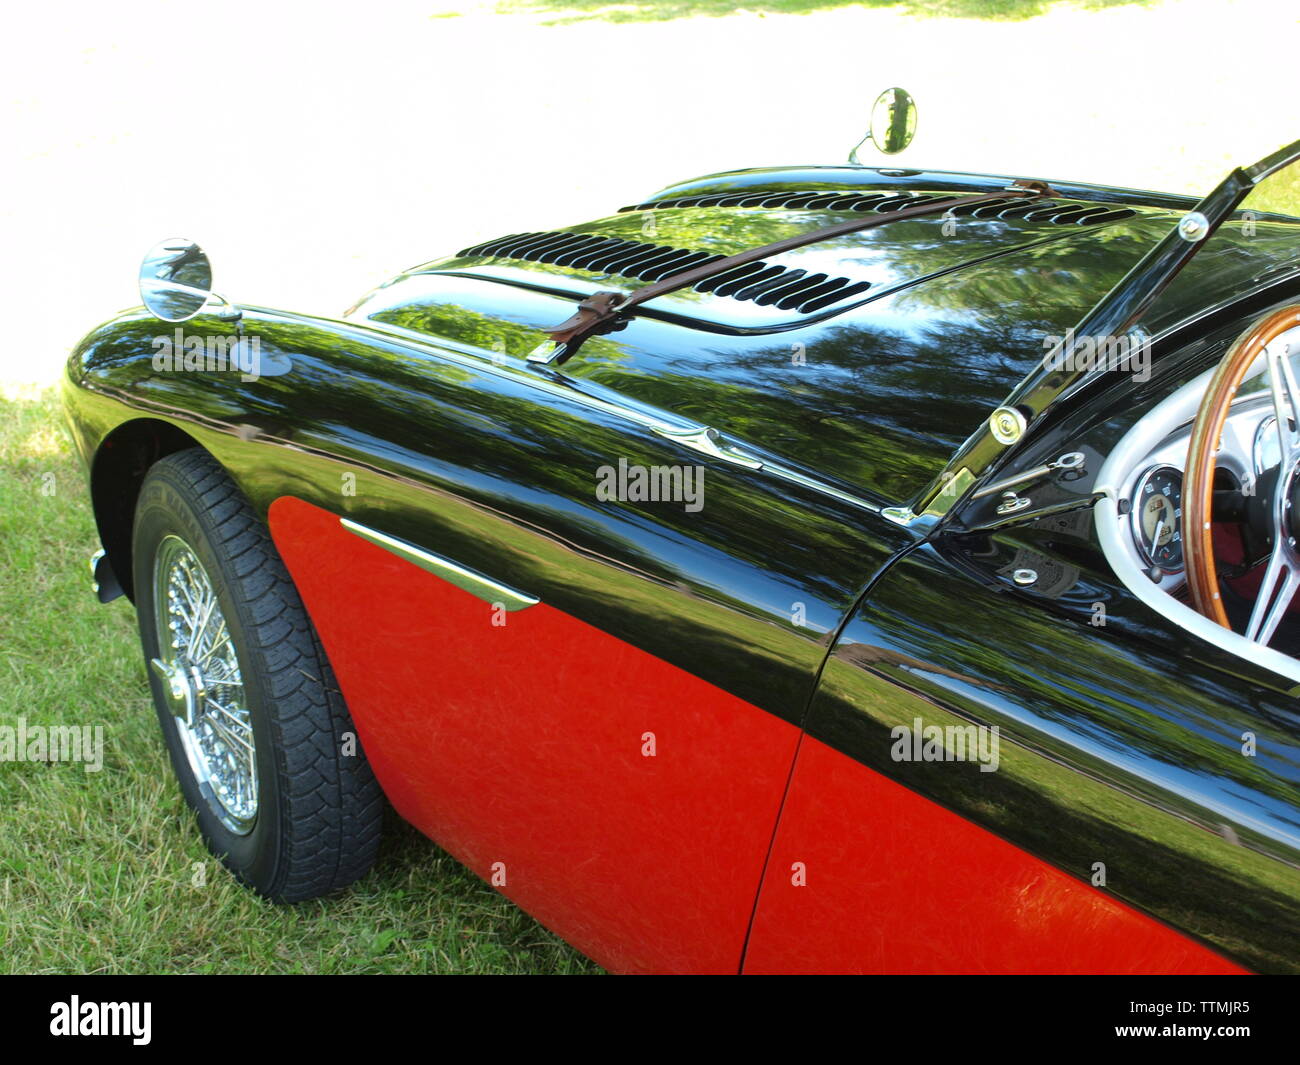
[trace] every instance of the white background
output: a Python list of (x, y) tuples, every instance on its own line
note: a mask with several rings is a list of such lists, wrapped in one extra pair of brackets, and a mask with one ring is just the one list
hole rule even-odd
[(153, 1), (9, 7), (0, 66), (4, 334), (0, 349), (0, 385), (54, 379), (76, 338), (119, 309), (139, 303), (134, 282), (140, 257), (160, 237), (189, 236), (209, 250), (216, 289), (235, 301), (331, 315), (398, 270), (496, 235), (598, 218), (671, 182), (718, 170), (760, 165), (840, 162), (862, 133), (875, 94), (896, 83), (912, 91), (921, 106), (918, 137), (898, 163), (1190, 191), (1207, 190), (1233, 164), (1250, 162), (1300, 135), (1300, 37), (1294, 0), (1176, 0), (1152, 7), (1063, 8), (1017, 23), (917, 17), (889, 9), (843, 8), (808, 15), (701, 17), (649, 23), (548, 25), (535, 15), (498, 15), (467, 0), (456, 17), (438, 17), (438, 2), (188, 3)]

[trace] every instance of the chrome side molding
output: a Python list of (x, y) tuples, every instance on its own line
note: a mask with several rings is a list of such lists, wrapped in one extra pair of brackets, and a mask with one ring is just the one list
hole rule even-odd
[(746, 469), (763, 472), (783, 480), (837, 499), (872, 513), (878, 513), (879, 509), (876, 505), (815, 478), (806, 476), (791, 468), (776, 462), (760, 459), (726, 440), (718, 430), (709, 426), (695, 426), (684, 428), (653, 426), (652, 430), (659, 436), (711, 458), (721, 460)]
[(505, 610), (513, 612), (538, 604), (540, 599), (516, 590), (440, 556), (346, 518), (340, 517), (341, 525), (356, 535), (441, 578), (482, 600), (494, 605), (501, 604)]
[(765, 468), (765, 463), (731, 444), (725, 442), (717, 430), (708, 426), (693, 426), (685, 428), (656, 427), (653, 431), (662, 437), (671, 440), (707, 456), (731, 463), (752, 470), (761, 470)]

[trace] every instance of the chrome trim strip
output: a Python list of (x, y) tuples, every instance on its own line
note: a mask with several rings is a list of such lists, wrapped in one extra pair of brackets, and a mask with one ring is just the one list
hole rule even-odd
[(760, 470), (766, 468), (764, 462), (723, 441), (721, 434), (716, 429), (706, 426), (694, 426), (684, 429), (669, 429), (658, 427), (652, 430), (659, 435), (681, 444), (705, 455), (725, 461), (753, 470)]
[(790, 468), (774, 463), (762, 462), (761, 470), (789, 483), (795, 484), (828, 497), (836, 499), (872, 514), (881, 514), (881, 508), (875, 504), (843, 491), (815, 478), (808, 477)]
[(358, 536), (377, 545), (462, 589), (480, 599), (493, 605), (502, 604), (507, 611), (519, 611), (538, 604), (540, 599), (515, 590), (456, 563), (346, 518), (340, 517), (341, 525)]
[(673, 429), (652, 425), (651, 430), (661, 437), (693, 450), (705, 456), (723, 461), (757, 472), (761, 471), (788, 482), (836, 499), (872, 513), (881, 513), (878, 506), (849, 493), (840, 490), (820, 480), (806, 476), (787, 466), (760, 458), (727, 441), (719, 431), (709, 426), (695, 426), (685, 429)]

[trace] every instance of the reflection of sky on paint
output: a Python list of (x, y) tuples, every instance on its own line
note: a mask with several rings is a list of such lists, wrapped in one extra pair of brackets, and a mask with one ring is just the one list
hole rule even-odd
[[(683, 580), (688, 573), (695, 587), (713, 592), (721, 600), (735, 602), (746, 601), (779, 617), (789, 618), (794, 601), (804, 601), (808, 610), (805, 628), (811, 633), (824, 634), (838, 621), (841, 611), (824, 608), (819, 619), (818, 600), (797, 566), (798, 546), (792, 539), (787, 556), (795, 576), (788, 578), (774, 571), (755, 571), (752, 563), (711, 545), (712, 536), (700, 536), (704, 523), (716, 524), (715, 513), (733, 530), (732, 539), (744, 539), (745, 516), (737, 516), (736, 504), (745, 498), (732, 490), (734, 480), (727, 470), (703, 466), (703, 511), (686, 514), (683, 501), (596, 501), (596, 467), (605, 464), (617, 466), (617, 456), (595, 462), (591, 467), (591, 499), (569, 499), (550, 489), (521, 485), (513, 479), (466, 469), (458, 470), (455, 478), (496, 496), (513, 511), (521, 502), (555, 515), (565, 515), (578, 525), (601, 526), (600, 540), (627, 547), (627, 560), (640, 567), (651, 554), (670, 580)], [(663, 455), (639, 459), (644, 465), (665, 464)], [(605, 514), (612, 508), (618, 513), (616, 524)], [(769, 519), (760, 514), (764, 528)]]
[[(731, 254), (856, 219), (866, 222), (882, 216), (868, 212), (772, 210), (687, 208), (628, 214), (573, 228), (568, 232), (584, 232), (641, 242), (723, 254)], [(837, 263), (881, 265), (900, 251), (940, 253), (951, 249), (957, 232), (976, 257), (1050, 237), (1084, 234), (1087, 227), (1075, 228), (1023, 221), (958, 217), (948, 226), (938, 213), (932, 217), (904, 220), (836, 237), (785, 254), (792, 259), (817, 261), (818, 253), (825, 253), (821, 266), (830, 267)]]
[[(822, 245), (774, 258), (772, 262), (835, 276), (873, 275), (873, 288), (846, 302), (872, 301), (829, 322), (870, 324), (871, 329), (917, 341), (914, 318), (941, 319), (957, 327), (980, 328), (989, 322), (1028, 329), (1048, 322), (1062, 329), (1074, 324), (1122, 273), (1130, 258), (1135, 261), (1164, 223), (1143, 222), (1139, 238), (1133, 226), (1124, 225), (1101, 237), (1106, 246), (1100, 262), (1093, 230), (1046, 226), (1051, 243), (1020, 249), (993, 235), (1003, 223), (961, 220), (960, 239), (917, 242), (890, 235), (892, 229), (918, 231), (932, 238), (943, 224), (934, 219), (895, 225), (841, 239), (861, 242), (853, 257), (863, 265), (846, 264), (843, 249)], [(564, 309), (555, 299), (514, 290), (515, 309), (493, 298), (471, 279), (416, 274), (380, 293), (368, 313), (431, 297), (441, 288), (446, 293), (464, 291), (467, 304), (536, 328), (538, 320), (520, 309), (540, 298), (549, 306)], [(710, 318), (739, 327), (761, 329), (798, 321), (799, 313), (687, 290), (654, 301), (646, 307), (671, 312), (693, 302)], [(643, 282), (543, 265), (499, 261), (474, 269), (505, 280), (534, 285), (547, 284), (579, 296), (599, 287), (631, 292)], [(719, 358), (709, 366), (710, 375), (728, 373), (728, 351), (751, 349), (765, 340), (788, 355), (792, 342), (812, 343), (802, 332), (783, 331), (766, 338), (733, 339), (717, 333), (700, 337)], [(1006, 256), (988, 268), (1012, 285), (990, 293), (979, 289), (987, 270), (964, 271), (888, 295), (889, 286), (908, 283), (997, 251)], [(693, 361), (672, 342), (662, 347), (666, 364), (686, 365)], [(1031, 346), (1019, 356), (1023, 375), (1042, 355), (1041, 346)], [(630, 337), (630, 330), (602, 338), (615, 348)], [(1114, 257), (1116, 241), (1132, 246)], [(645, 332), (651, 319), (642, 318), (637, 333)]]
[[(815, 330), (805, 330), (777, 336), (739, 338), (710, 336), (694, 349), (664, 346), (660, 355), (652, 344), (642, 340), (628, 353), (652, 359), (666, 373), (686, 376), (701, 373), (701, 363), (707, 364), (710, 381), (769, 392), (773, 386), (798, 392), (802, 384), (813, 384), (813, 373), (818, 392), (837, 384), (857, 390), (868, 389), (875, 378), (890, 375), (919, 356), (938, 367), (946, 358), (942, 343), (933, 338), (938, 323), (933, 316), (923, 317), (907, 306), (901, 295), (873, 304), (854, 318), (834, 320)], [(860, 362), (845, 364), (818, 359), (819, 339), (834, 334), (836, 340), (853, 344), (853, 334), (859, 334), (864, 356)], [(984, 312), (977, 310), (945, 310), (941, 320), (943, 327), (967, 331), (978, 330), (986, 325)], [(804, 344), (809, 368), (795, 369), (791, 364), (791, 345), (796, 342)], [(1034, 348), (1021, 362), (1020, 374), (1026, 372), (1043, 353)], [(1000, 349), (988, 352), (990, 361), (1001, 361), (1007, 354)], [(1017, 378), (1014, 371), (1005, 375), (1008, 390)], [(764, 343), (771, 359), (763, 360), (764, 349)]]
[[(982, 687), (946, 673), (942, 675), (918, 668), (900, 667), (910, 675), (925, 678), (929, 683), (949, 689), (985, 712), (987, 724), (1012, 722), (1021, 727), (1023, 736), (1038, 733), (1074, 748), (1084, 755), (1144, 782), (1144, 786), (1166, 790), (1229, 821), (1300, 850), (1300, 826), (1289, 803), (1251, 790), (1232, 778), (1200, 770), (1190, 770), (1165, 762), (1133, 755), (1132, 740), (1119, 738), (1103, 726), (1081, 717), (1066, 722), (1037, 715), (1005, 702), (993, 703)], [(1223, 742), (1223, 738), (1180, 722), (1187, 730)], [(1284, 763), (1274, 763), (1274, 769), (1295, 769)], [(1003, 742), (1014, 743), (1013, 737), (1002, 735)]]
[[(869, 270), (912, 281), (937, 270), (931, 280), (892, 291), (882, 282), (861, 306), (795, 327), (773, 331), (773, 325), (798, 323), (798, 312), (760, 307), (752, 302), (699, 294), (665, 296), (618, 330), (591, 339), (560, 371), (563, 376), (611, 389), (617, 401), (635, 400), (716, 428), (743, 444), (764, 447), (838, 485), (889, 502), (905, 501), (922, 488), (980, 422), (1042, 359), (1045, 338), (1073, 327), (1170, 224), (1166, 215), (1095, 228), (1040, 225), (1028, 232), (1048, 233), (1050, 242), (1008, 248), (1002, 222), (961, 220), (955, 238), (940, 241), (941, 219), (907, 222), (842, 239)], [(566, 275), (564, 267), (496, 261), (474, 270), (518, 282), (509, 286), (443, 274), (414, 274), (378, 293), (362, 312), (432, 336), (447, 334), (482, 346), (509, 342), (512, 355), (522, 356), (544, 339), (544, 331), (571, 316), (575, 299), (603, 286), (629, 292), (644, 282)], [(844, 250), (828, 243), (777, 260), (844, 276)], [(771, 220), (737, 211), (731, 240), (750, 246), (775, 236)], [(651, 316), (654, 310), (717, 321), (719, 329), (689, 328)], [(628, 238), (639, 236), (635, 217), (615, 217), (590, 228), (627, 227)], [(676, 234), (659, 225), (654, 242), (671, 244)], [(681, 234), (698, 231), (698, 223), (683, 219)], [(755, 330), (737, 335), (722, 328)], [(802, 364), (792, 357), (802, 347)]]
[[(691, 585), (722, 602), (747, 604), (747, 612), (761, 618), (764, 611), (783, 619), (790, 620), (793, 603), (803, 601), (807, 614), (803, 628), (810, 636), (826, 634), (839, 620), (844, 604), (833, 606), (822, 603), (806, 583), (768, 571), (756, 571), (751, 562), (714, 549), (696, 539), (690, 525), (680, 528), (664, 524), (657, 515), (663, 511), (683, 511), (682, 502), (620, 502), (600, 505), (619, 508), (620, 524), (627, 524), (628, 532), (618, 532), (616, 527), (604, 526), (603, 539), (636, 548), (627, 558), (640, 564), (645, 558), (652, 542), (654, 559), (666, 568), (666, 578), (683, 581), (688, 573)], [(588, 521), (593, 517), (590, 507), (579, 501), (564, 499), (547, 492), (522, 491), (504, 480), (501, 484), (511, 497), (532, 498), (539, 507)], [(703, 498), (706, 512), (709, 505), (709, 475), (706, 471)], [(631, 528), (639, 531), (639, 536), (630, 535)]]

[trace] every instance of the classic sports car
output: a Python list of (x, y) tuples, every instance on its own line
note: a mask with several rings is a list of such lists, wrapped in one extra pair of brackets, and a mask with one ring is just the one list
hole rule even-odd
[(176, 774), (208, 844), (238, 878), (266, 897), (291, 903), (342, 888), (367, 872), (376, 852), (384, 795), (403, 816), (577, 948), (617, 972), (1232, 972), (1300, 971), (1300, 614), (1291, 601), (1300, 577), (1300, 234), (1297, 142), (1196, 199), (1076, 183), (863, 165), (744, 170), (687, 181), (588, 224), (498, 236), (388, 280), (336, 320), (229, 303), (213, 294), (207, 257), (190, 241), (165, 241), (145, 263), (141, 306), (90, 332), (67, 362), (66, 409), (88, 476), (103, 550), (92, 563), (99, 597), (134, 601), (155, 704)]

